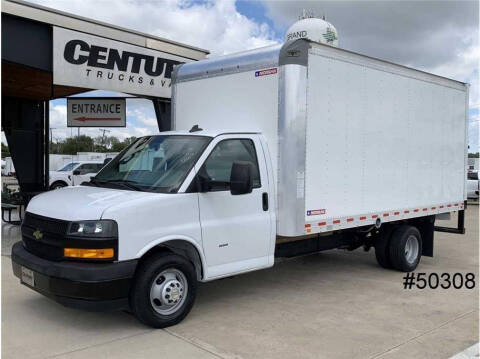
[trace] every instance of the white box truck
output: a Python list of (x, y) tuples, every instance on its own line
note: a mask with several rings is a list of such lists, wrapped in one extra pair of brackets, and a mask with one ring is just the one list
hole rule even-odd
[[(29, 203), (22, 227), (22, 242), (15, 245), (12, 251), (13, 271), (25, 285), (65, 305), (96, 310), (129, 308), (142, 322), (154, 327), (165, 327), (179, 322), (187, 315), (193, 304), (198, 283), (274, 266), (274, 257), (299, 255), (335, 248), (352, 249), (373, 247), (380, 266), (409, 272), (416, 268), (422, 255), (433, 256), (434, 229), (463, 232), (466, 171), (468, 86), (462, 83), (303, 39), (243, 53), (181, 65), (174, 72), (172, 82), (172, 118), (175, 131), (140, 138), (116, 157), (95, 176), (88, 185), (66, 188), (39, 195)], [(459, 211), (458, 229), (434, 227), (436, 216)]]

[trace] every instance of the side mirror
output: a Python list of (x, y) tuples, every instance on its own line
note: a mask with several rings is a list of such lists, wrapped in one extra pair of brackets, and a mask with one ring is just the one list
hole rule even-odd
[(73, 173), (73, 175), (80, 175), (81, 173), (81, 171), (79, 170), (74, 170)]
[(230, 180), (230, 191), (232, 195), (238, 195), (251, 193), (253, 188), (253, 170), (254, 168), (252, 163), (243, 161), (235, 161), (232, 166)]

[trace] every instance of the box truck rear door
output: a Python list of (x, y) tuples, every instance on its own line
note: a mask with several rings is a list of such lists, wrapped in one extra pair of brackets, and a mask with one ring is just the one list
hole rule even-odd
[[(245, 136), (235, 138), (231, 135), (217, 141), (214, 148), (197, 173), (205, 182), (206, 177), (209, 183), (207, 192), (199, 192), (200, 219), (202, 231), (202, 238), (207, 264), (208, 277), (215, 277), (267, 266), (271, 227), (269, 208), (265, 206), (265, 199), (268, 195), (268, 183), (266, 173), (266, 167), (262, 151), (262, 147), (255, 136)], [(251, 193), (233, 195), (230, 191), (230, 176), (233, 163), (238, 161), (253, 163), (253, 188)]]

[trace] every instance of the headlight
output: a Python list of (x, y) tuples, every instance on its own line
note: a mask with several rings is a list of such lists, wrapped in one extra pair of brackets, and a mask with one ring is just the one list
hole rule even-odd
[(117, 223), (112, 220), (94, 220), (92, 221), (87, 221), (71, 222), (69, 229), (68, 234), (74, 236), (98, 237), (102, 238), (107, 237), (118, 237), (118, 230)]

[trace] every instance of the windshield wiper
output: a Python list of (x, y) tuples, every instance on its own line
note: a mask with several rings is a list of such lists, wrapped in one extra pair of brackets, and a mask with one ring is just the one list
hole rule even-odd
[(89, 182), (85, 182), (81, 183), (81, 185), (92, 186), (99, 186), (97, 185), (105, 183), (104, 181), (100, 181), (96, 179), (93, 177), (91, 177)]
[(137, 182), (129, 180), (107, 180), (105, 181), (99, 181), (99, 183), (104, 184), (112, 184), (122, 186), (131, 189), (139, 191), (142, 191), (142, 188), (140, 186), (136, 185), (138, 183)]
[(99, 186), (103, 185), (110, 184), (138, 191), (142, 191), (143, 190), (140, 186), (136, 185), (138, 183), (137, 182), (129, 180), (99, 180), (93, 177), (92, 177), (89, 182), (85, 183), (85, 185), (90, 185)]

